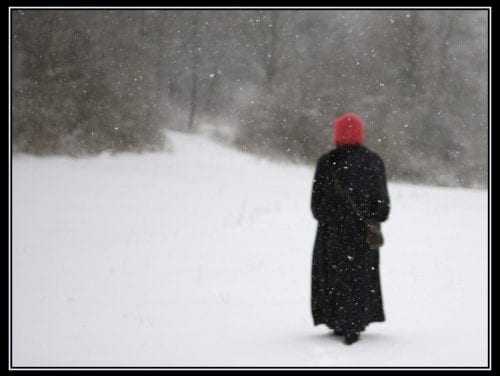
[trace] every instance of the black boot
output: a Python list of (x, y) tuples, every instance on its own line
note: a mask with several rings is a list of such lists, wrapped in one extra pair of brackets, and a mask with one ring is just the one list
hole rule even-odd
[(359, 334), (356, 332), (349, 332), (344, 335), (344, 342), (345, 344), (350, 345), (358, 341), (359, 339)]

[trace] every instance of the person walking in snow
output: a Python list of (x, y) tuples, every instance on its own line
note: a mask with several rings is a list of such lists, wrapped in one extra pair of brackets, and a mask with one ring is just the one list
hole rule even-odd
[(317, 163), (313, 184), (311, 203), (312, 213), (318, 224), (313, 252), (312, 269), (312, 285), (311, 305), (314, 325), (326, 324), (337, 335), (344, 336), (345, 344), (352, 344), (358, 340), (360, 334), (369, 323), (385, 321), (382, 299), (379, 270), (379, 248), (383, 242), (379, 224), (388, 218), (390, 206), (384, 163), (378, 155), (363, 145), (365, 135), (363, 118), (353, 113), (348, 113), (337, 118), (333, 125), (335, 148), (320, 157)]

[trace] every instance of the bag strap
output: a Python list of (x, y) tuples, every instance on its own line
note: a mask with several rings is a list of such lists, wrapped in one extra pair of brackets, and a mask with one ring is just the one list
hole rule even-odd
[(363, 215), (361, 215), (360, 211), (357, 205), (348, 194), (343, 187), (341, 183), (337, 173), (336, 174), (336, 170), (334, 170), (334, 190), (350, 204), (357, 216), (363, 220), (367, 225), (372, 223), (368, 220), (364, 219)]
[(336, 175), (334, 169), (334, 189), (337, 194), (341, 195), (352, 207), (357, 216), (362, 219), (362, 221), (366, 224), (368, 229), (368, 233), (373, 232), (371, 233), (376, 233), (379, 238), (379, 244), (373, 246), (368, 242), (371, 249), (376, 249), (380, 247), (383, 243), (383, 237), (381, 231), (381, 227), (380, 222), (368, 220), (363, 218), (363, 217), (360, 213), (358, 206), (356, 204), (344, 189), (337, 174)]

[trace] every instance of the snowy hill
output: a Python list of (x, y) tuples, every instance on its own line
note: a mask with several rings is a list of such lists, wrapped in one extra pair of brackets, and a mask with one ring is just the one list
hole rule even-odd
[(311, 256), (316, 224), (309, 211), (309, 201), (313, 172), (311, 168), (269, 162), (222, 146), (204, 137), (170, 132), (174, 153), (108, 156), (85, 159), (15, 157), (13, 164), (13, 361), (15, 366), (486, 366), (487, 355), (487, 193), (482, 191), (389, 184), (393, 212), (383, 228), (387, 243), (381, 250), (381, 276), (387, 322), (370, 325), (359, 343), (347, 348), (324, 327), (313, 327), (309, 306)]

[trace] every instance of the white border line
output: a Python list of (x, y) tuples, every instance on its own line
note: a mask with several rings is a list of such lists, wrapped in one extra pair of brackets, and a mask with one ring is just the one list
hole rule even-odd
[(491, 194), (492, 188), (492, 173), (491, 175), (492, 161), (491, 154), (492, 148), (491, 144), (492, 140), (491, 128), (492, 120), (492, 98), (491, 93), (492, 71), (492, 55), (491, 42), (492, 38), (491, 27), (491, 21), (492, 11), (491, 13), (491, 6), (488, 15), (488, 62), (489, 66), (488, 73), (489, 77), (488, 84), (488, 123), (489, 137), (488, 148), (489, 152), (488, 187), (489, 206), (488, 207), (489, 216), (488, 221), (489, 225), (488, 226), (489, 233), (488, 240), (489, 248), (488, 246), (489, 258), (489, 284), (488, 288), (489, 292), (489, 314), (488, 312), (489, 320), (489, 362), (488, 366), (491, 371), (492, 365), (492, 322), (492, 289), (493, 287), (491, 282), (492, 274), (492, 245), (491, 212), (492, 214), (491, 206), (492, 198)]
[(12, 320), (11, 316), (12, 304), (11, 306), (12, 298), (11, 294), (12, 284), (11, 258), (12, 242), (11, 236), (12, 230), (12, 215), (11, 211), (12, 197), (11, 186), (12, 182), (11, 179), (12, 175), (11, 166), (12, 161), (11, 156), (11, 83), (11, 10), (9, 7), (8, 18), (8, 31), (9, 35), (8, 48), (8, 76), (9, 74), (8, 83), (9, 81), (8, 88), (9, 91), (8, 96), (8, 105), (9, 109), (8, 114), (9, 117), (8, 122), (8, 151), (9, 155), (8, 159), (9, 183), (8, 191), (9, 201), (9, 224), (8, 229), (9, 233), (8, 238), (8, 277), (9, 281), (8, 294), (8, 326), (9, 324), (8, 333), (8, 357), (9, 371), (11, 368), (11, 354), (13, 354), (11, 346), (12, 337), (11, 333), (12, 327)]
[(144, 9), (208, 9), (231, 10), (271, 10), (276, 9), (295, 10), (312, 10), (316, 9), (323, 10), (334, 9), (345, 10), (368, 9), (373, 10), (382, 9), (412, 10), (419, 9), (454, 9), (488, 10), (488, 60), (489, 64), (488, 97), (488, 103), (489, 109), (488, 113), (489, 149), (488, 189), (489, 205), (489, 250), (489, 330), (489, 361), (488, 368), (442, 368), (422, 367), (418, 368), (404, 367), (376, 368), (366, 367), (362, 368), (350, 367), (321, 368), (309, 367), (274, 368), (258, 367), (253, 368), (237, 367), (218, 368), (204, 367), (160, 367), (156, 368), (146, 367), (142, 368), (118, 367), (100, 368), (96, 367), (70, 368), (59, 367), (55, 368), (12, 368), (11, 359), (13, 352), (11, 345), (12, 336), (11, 330), (12, 326), (11, 307), (12, 298), (11, 293), (11, 257), (12, 241), (11, 237), (12, 225), (10, 218), (12, 218), (11, 207), (12, 197), (11, 184), (9, 184), (9, 247), (8, 256), (9, 268), (8, 272), (9, 282), (9, 307), (8, 320), (9, 324), (8, 333), (8, 347), (9, 351), (8, 358), (9, 370), (43, 371), (48, 370), (57, 371), (64, 370), (87, 371), (99, 370), (103, 371), (116, 370), (145, 370), (149, 371), (174, 370), (219, 370), (223, 371), (240, 370), (286, 370), (290, 371), (299, 370), (323, 371), (348, 370), (383, 370), (387, 371), (410, 370), (435, 370), (439, 371), (452, 370), (491, 370), (492, 356), (492, 348), (491, 344), (492, 338), (492, 311), (492, 288), (491, 281), (492, 271), (491, 266), (492, 262), (491, 253), (492, 244), (491, 239), (491, 188), (492, 184), (491, 173), (492, 160), (491, 155), (491, 122), (492, 118), (491, 103), (491, 80), (492, 76), (491, 51), (491, 7), (379, 7), (278, 7), (15, 7), (8, 7), (8, 32), (9, 36), (8, 59), (9, 91), (8, 95), (9, 103), (9, 127), (8, 131), (9, 173), (9, 183), (11, 174), (11, 76), (11, 11), (18, 9), (43, 9), (47, 10), (58, 9), (131, 9), (137, 10)]
[(58, 7), (47, 7), (27, 6), (25, 7), (9, 7), (9, 9), (48, 9), (46, 10), (59, 9), (133, 9), (137, 10), (144, 9), (144, 10), (151, 9), (191, 9), (195, 10), (200, 9), (231, 10), (277, 10), (281, 9), (286, 10), (326, 10), (330, 9), (335, 10), (355, 10), (360, 9), (379, 10), (416, 10), (421, 9), (426, 10), (437, 9), (460, 10), (466, 9), (475, 10), (491, 10), (491, 7), (413, 7), (347, 7), (349, 6), (341, 7), (287, 7), (285, 6), (279, 7), (207, 7), (200, 6), (198, 7), (188, 6), (166, 7), (162, 6), (154, 7), (129, 7), (111, 6), (107, 7), (97, 6), (66, 7), (62, 6)]

